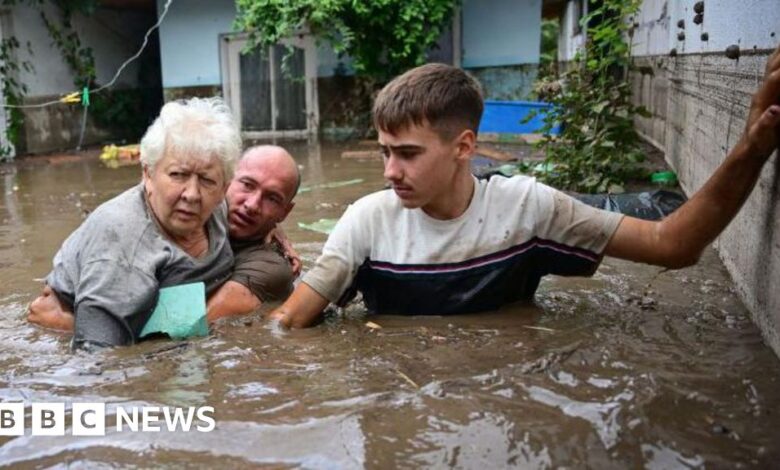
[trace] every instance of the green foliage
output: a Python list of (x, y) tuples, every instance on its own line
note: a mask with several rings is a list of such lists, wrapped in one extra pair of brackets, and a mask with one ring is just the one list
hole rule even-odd
[(74, 11), (92, 11), (83, 7), (84, 2), (74, 2), (83, 6), (77, 10), (67, 2), (53, 2), (66, 5), (60, 6), (61, 18), (59, 24), (49, 19), (42, 9), (40, 13), (41, 18), (54, 44), (61, 52), (65, 61), (74, 73), (74, 84), (79, 90), (85, 86), (91, 87), (96, 78), (96, 67), (91, 48), (83, 46), (77, 32), (72, 23), (72, 15)]
[(557, 47), (560, 25), (558, 19), (543, 19), (541, 26), (540, 74), (544, 75), (548, 75), (554, 72), (557, 61)]
[(538, 144), (545, 150), (548, 166), (554, 170), (538, 175), (549, 184), (578, 191), (595, 192), (619, 191), (626, 180), (641, 175), (644, 155), (639, 146), (639, 137), (633, 125), (634, 116), (650, 117), (649, 112), (643, 106), (635, 106), (631, 101), (631, 87), (627, 77), (632, 66), (629, 45), (625, 39), (633, 32), (633, 25), (627, 21), (638, 9), (640, 0), (603, 0), (602, 4), (582, 19), (583, 28), (587, 28), (587, 40), (584, 50), (577, 54), (570, 70), (562, 75), (560, 80), (554, 83), (549, 79), (536, 87), (548, 93), (544, 98), (554, 106), (544, 119), (545, 125), (542, 131), (546, 133), (558, 125), (563, 125), (559, 138), (547, 137)]
[(351, 56), (356, 73), (371, 76), (381, 83), (408, 69), (425, 62), (426, 52), (433, 46), (451, 19), (459, 0), (236, 0), (238, 13), (235, 25), (236, 30), (249, 32), (250, 47), (268, 46), (307, 30), (319, 38), (329, 42), (337, 53)]

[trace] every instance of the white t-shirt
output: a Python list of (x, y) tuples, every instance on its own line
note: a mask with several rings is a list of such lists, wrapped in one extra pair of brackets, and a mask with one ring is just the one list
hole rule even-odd
[(449, 220), (433, 219), (420, 209), (405, 209), (393, 191), (385, 190), (365, 196), (350, 206), (336, 225), (315, 265), (302, 280), (329, 301), (343, 305), (360, 290), (369, 312), (389, 314), (452, 314), (491, 310), (511, 302), (532, 298), (542, 276), (547, 274), (570, 275), (591, 275), (599, 265), (604, 248), (619, 225), (622, 215), (590, 207), (561, 192), (525, 176), (506, 177), (495, 176), (487, 180), (475, 180), (474, 195), (466, 211), (457, 218)]

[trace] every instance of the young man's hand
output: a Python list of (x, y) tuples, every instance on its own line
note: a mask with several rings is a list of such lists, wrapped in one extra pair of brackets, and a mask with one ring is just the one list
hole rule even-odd
[(743, 139), (752, 153), (766, 159), (780, 144), (780, 127), (778, 123), (780, 119), (780, 47), (768, 58), (762, 85), (752, 97), (750, 109)]

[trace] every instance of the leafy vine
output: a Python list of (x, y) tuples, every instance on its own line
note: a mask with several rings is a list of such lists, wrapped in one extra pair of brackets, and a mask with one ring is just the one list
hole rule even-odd
[[(571, 69), (556, 80), (546, 79), (536, 87), (553, 106), (545, 116), (542, 132), (548, 136), (539, 143), (545, 151), (548, 164), (538, 176), (552, 185), (587, 192), (620, 192), (625, 181), (641, 175), (644, 171), (640, 165), (645, 157), (639, 146), (640, 140), (632, 122), (636, 116), (651, 117), (647, 109), (633, 104), (628, 72), (634, 67), (631, 61), (630, 45), (626, 40), (632, 36), (634, 25), (630, 19), (638, 10), (640, 0), (603, 0), (600, 5), (582, 19), (582, 26), (587, 30), (587, 39), (584, 49), (576, 54)], [(549, 136), (549, 132), (560, 125), (562, 130), (557, 138)]]

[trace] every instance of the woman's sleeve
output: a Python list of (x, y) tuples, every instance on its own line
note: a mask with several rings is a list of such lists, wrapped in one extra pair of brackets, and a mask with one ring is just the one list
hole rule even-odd
[(133, 344), (137, 341), (138, 335), (156, 306), (159, 286), (154, 276), (119, 261), (111, 260), (96, 260), (85, 264), (82, 268), (80, 280), (74, 306), (75, 322), (73, 344), (73, 349), (88, 348), (93, 345), (102, 347)]

